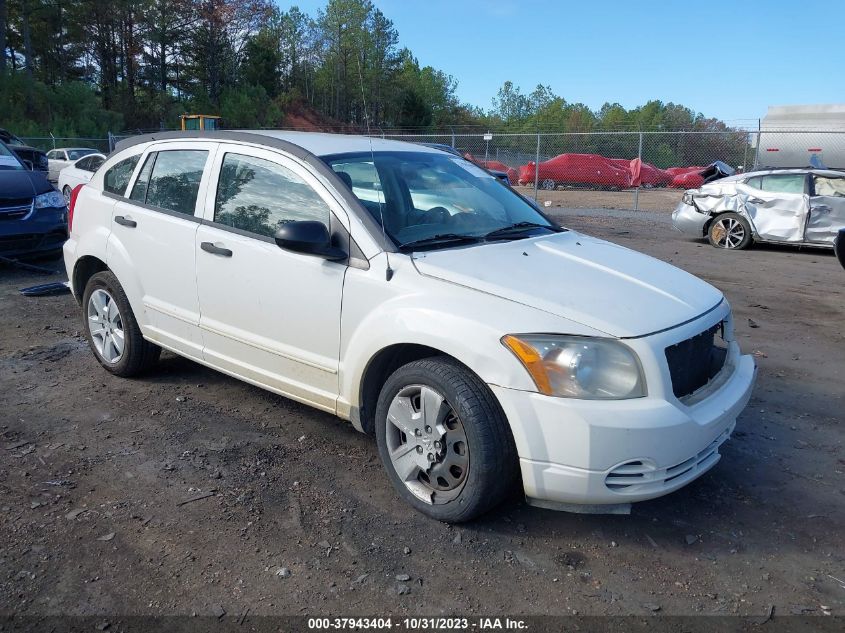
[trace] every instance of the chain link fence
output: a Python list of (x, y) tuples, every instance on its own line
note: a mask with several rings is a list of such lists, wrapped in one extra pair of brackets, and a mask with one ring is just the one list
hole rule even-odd
[[(739, 172), (768, 167), (782, 168), (812, 166), (845, 169), (845, 131), (763, 130), (758, 131), (690, 132), (637, 131), (570, 133), (499, 133), (493, 132), (413, 134), (386, 132), (372, 133), (381, 137), (417, 143), (441, 144), (453, 148), (469, 159), (489, 169), (507, 173), (511, 184), (520, 192), (535, 199), (542, 205), (575, 208), (615, 208), (666, 211), (674, 208), (685, 190), (700, 186), (703, 182), (700, 171), (718, 160)], [(57, 137), (23, 138), (25, 142), (45, 150), (64, 147), (90, 147), (108, 153), (117, 141), (128, 137), (110, 135), (106, 138), (61, 138)]]

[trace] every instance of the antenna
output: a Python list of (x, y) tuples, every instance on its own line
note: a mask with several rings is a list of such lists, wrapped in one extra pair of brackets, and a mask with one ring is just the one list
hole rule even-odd
[[(373, 163), (373, 168), (376, 172), (375, 160), (372, 139), (370, 132), (369, 116), (366, 102), (361, 65), (361, 56), (360, 49), (356, 59), (358, 69), (359, 79), (362, 95), (363, 113), (366, 126), (367, 137), (369, 142), (371, 156)], [(394, 272), (390, 265), (387, 244), (387, 239), (384, 219), (384, 215), (382, 198), (383, 192), (379, 189), (378, 194), (379, 213), (383, 240), (383, 247), (385, 252), (386, 262), (386, 280), (389, 281), (392, 279)]]

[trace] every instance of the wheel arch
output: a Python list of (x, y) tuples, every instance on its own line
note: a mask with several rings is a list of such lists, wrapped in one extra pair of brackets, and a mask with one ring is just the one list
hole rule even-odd
[(359, 387), (359, 404), (358, 415), (361, 428), (366, 434), (373, 435), (375, 431), (375, 412), (381, 388), (389, 376), (400, 367), (408, 363), (425, 358), (441, 356), (449, 358), (465, 367), (467, 366), (454, 356), (434, 347), (415, 343), (395, 343), (382, 348), (371, 357), (365, 367)]
[(110, 270), (104, 261), (95, 256), (87, 255), (82, 257), (75, 263), (73, 271), (72, 283), (73, 293), (78, 303), (81, 303), (83, 294), (86, 286), (91, 277), (95, 274), (99, 272)]

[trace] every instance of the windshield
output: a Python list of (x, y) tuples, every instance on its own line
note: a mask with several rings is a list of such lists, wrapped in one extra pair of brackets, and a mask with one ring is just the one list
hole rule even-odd
[(491, 233), (517, 225), (555, 231), (559, 230), (524, 198), (478, 166), (462, 158), (441, 153), (421, 152), (367, 152), (328, 156), (322, 159), (338, 174), (373, 217), (398, 246), (444, 238), (462, 242), (481, 241)]
[(0, 143), (0, 170), (25, 170), (24, 166), (11, 151), (4, 144)]
[(76, 160), (91, 154), (96, 153), (96, 150), (92, 149), (68, 149), (67, 152), (68, 160)]

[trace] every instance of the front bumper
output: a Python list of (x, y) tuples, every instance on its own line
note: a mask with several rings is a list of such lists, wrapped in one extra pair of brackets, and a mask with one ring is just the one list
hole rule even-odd
[(705, 227), (711, 216), (698, 212), (694, 206), (681, 202), (672, 213), (672, 217), (673, 227), (678, 231), (686, 235), (699, 238), (704, 236), (705, 232)]
[(0, 222), (0, 256), (11, 258), (34, 255), (60, 250), (63, 244), (68, 238), (67, 211), (66, 207), (36, 209), (24, 218), (16, 220), (7, 220)]
[[(594, 401), (559, 398), (491, 385), (510, 423), (517, 448), (525, 493), (530, 503), (547, 507), (564, 506), (608, 506), (652, 499), (679, 489), (712, 468), (720, 459), (719, 446), (730, 437), (737, 417), (749, 401), (756, 377), (756, 366), (751, 356), (741, 356), (734, 341), (723, 370), (707, 385), (690, 397), (679, 400), (656, 381), (651, 384), (649, 397), (616, 401)], [(659, 350), (667, 343), (665, 334), (659, 336)]]

